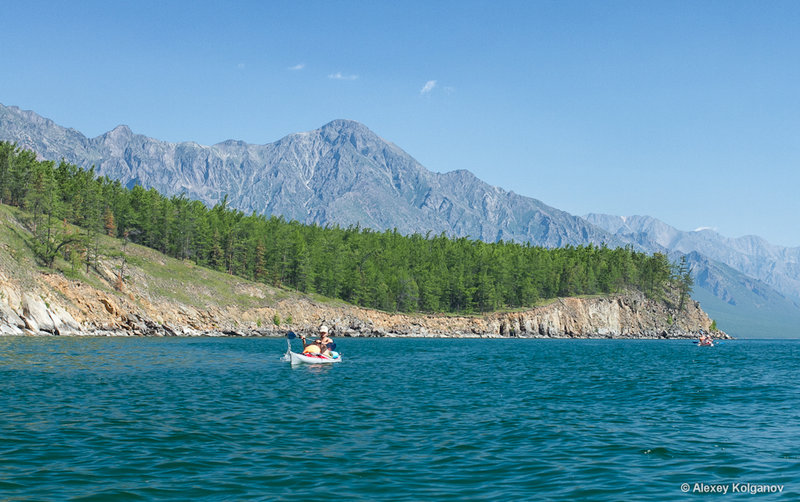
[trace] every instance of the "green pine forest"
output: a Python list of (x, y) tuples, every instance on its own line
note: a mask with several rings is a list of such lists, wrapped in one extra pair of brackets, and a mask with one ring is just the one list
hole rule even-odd
[(672, 264), (664, 254), (647, 255), (628, 248), (611, 249), (604, 246), (570, 246), (554, 249), (509, 242), (487, 243), (467, 238), (449, 238), (444, 235), (402, 235), (395, 230), (381, 232), (356, 226), (308, 225), (274, 216), (250, 215), (228, 207), (226, 198), (212, 208), (183, 196), (168, 196), (137, 185), (131, 188), (66, 162), (38, 161), (34, 153), (7, 142), (0, 142), (0, 203), (24, 208), (31, 233), (30, 245), (43, 265), (52, 267), (55, 260), (65, 260), (74, 267), (92, 267), (98, 256), (97, 241), (101, 233), (153, 248), (168, 255), (251, 280), (343, 300), (361, 306), (387, 311), (466, 313), (528, 307), (555, 297), (608, 294), (636, 288), (651, 297), (663, 297), (667, 291), (680, 291), (681, 305), (691, 289), (691, 277), (684, 262)]

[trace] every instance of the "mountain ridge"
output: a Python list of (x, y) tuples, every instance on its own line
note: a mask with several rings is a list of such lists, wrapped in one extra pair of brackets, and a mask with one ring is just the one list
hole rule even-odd
[[(245, 212), (280, 215), (306, 223), (353, 225), (357, 224), (379, 230), (395, 228), (402, 233), (431, 233), (493, 241), (504, 239), (553, 247), (590, 243), (620, 245), (614, 236), (582, 219), (533, 199), (489, 185), (465, 170), (437, 173), (427, 169), (396, 145), (383, 139), (361, 123), (346, 119), (333, 120), (315, 130), (287, 135), (275, 142), (255, 145), (235, 140), (228, 140), (208, 146), (190, 142), (172, 143), (156, 140), (134, 132), (124, 124), (92, 139), (29, 112), (0, 105), (0, 139), (14, 141), (48, 159), (63, 159), (85, 168), (95, 166), (97, 174), (119, 180), (126, 186), (137, 184), (169, 194), (183, 194), (211, 205), (219, 203), (227, 193), (229, 205)], [(44, 125), (44, 131), (37, 132), (20, 121)]]

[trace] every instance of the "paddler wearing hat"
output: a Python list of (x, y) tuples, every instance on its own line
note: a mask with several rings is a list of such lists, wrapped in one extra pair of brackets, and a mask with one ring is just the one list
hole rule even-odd
[(328, 335), (329, 331), (327, 325), (322, 325), (319, 329), (319, 338), (308, 344), (307, 345), (305, 336), (301, 335), (301, 339), (304, 346), (303, 353), (309, 353), (326, 355), (330, 355), (330, 350), (328, 345), (334, 342), (332, 340)]

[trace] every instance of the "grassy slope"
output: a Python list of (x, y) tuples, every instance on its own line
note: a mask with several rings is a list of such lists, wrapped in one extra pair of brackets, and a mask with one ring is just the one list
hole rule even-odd
[(10, 278), (14, 278), (21, 286), (29, 288), (35, 285), (35, 272), (39, 268), (26, 240), (30, 238), (30, 234), (19, 222), (20, 211), (5, 205), (0, 204), (0, 270)]
[[(302, 296), (297, 293), (253, 282), (198, 266), (191, 262), (174, 259), (148, 248), (129, 243), (125, 249), (127, 263), (125, 268), (126, 282), (136, 288), (136, 296), (141, 296), (156, 304), (160, 301), (170, 301), (202, 309), (215, 308), (224, 309), (233, 305), (243, 309), (273, 306), (280, 300)], [(0, 204), (0, 271), (23, 289), (35, 289), (38, 283), (37, 276), (42, 273), (59, 273), (69, 278), (88, 285), (111, 296), (120, 296), (113, 286), (113, 276), (122, 261), (122, 240), (105, 236), (99, 236), (100, 270), (92, 269), (87, 273), (83, 263), (76, 266), (60, 258), (55, 261), (53, 270), (40, 266), (28, 244), (31, 235), (20, 222), (26, 218), (26, 214), (16, 208)], [(72, 226), (69, 231), (77, 233), (81, 230)]]

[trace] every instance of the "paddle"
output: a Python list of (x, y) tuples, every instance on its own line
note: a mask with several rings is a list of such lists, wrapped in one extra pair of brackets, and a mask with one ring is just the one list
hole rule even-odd
[(290, 360), (291, 344), (291, 340), (297, 337), (297, 336), (293, 331), (289, 331), (285, 335), (287, 339), (287, 352), (285, 356), (284, 355), (284, 360)]
[[(291, 340), (297, 338), (297, 335), (292, 331), (288, 331), (285, 336), (289, 340)], [(327, 344), (328, 349), (332, 351), (335, 350), (337, 345), (332, 342)]]

